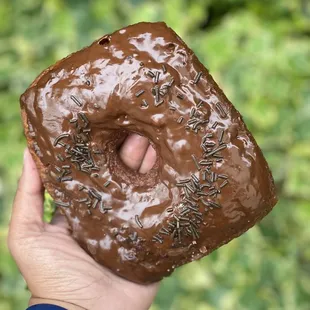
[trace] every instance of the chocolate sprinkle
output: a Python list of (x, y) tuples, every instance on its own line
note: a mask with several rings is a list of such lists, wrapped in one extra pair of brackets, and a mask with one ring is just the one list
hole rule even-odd
[(161, 105), (164, 101), (165, 100), (161, 100), (161, 101), (155, 103), (154, 106), (157, 107)]
[(142, 94), (146, 91), (142, 89), (138, 91), (135, 93), (135, 96), (138, 97), (142, 95)]
[(210, 160), (203, 160), (199, 161), (200, 166), (201, 165), (204, 165), (209, 166), (207, 165), (211, 165), (214, 163)]
[(194, 180), (196, 184), (199, 184), (199, 180), (195, 174), (192, 174), (191, 176), (193, 180)]
[(169, 109), (173, 111), (177, 110), (176, 109), (175, 104), (173, 101), (169, 101)]
[(155, 78), (154, 81), (156, 85), (159, 81), (160, 72), (158, 70), (155, 75)]
[(216, 122), (214, 122), (213, 126), (212, 124), (212, 129), (216, 129), (216, 128), (218, 124), (217, 120)]
[(66, 203), (59, 201), (54, 201), (55, 205), (63, 207), (69, 207), (70, 205), (70, 203)]
[(184, 99), (184, 95), (180, 93), (177, 93), (177, 97), (182, 100)]
[(138, 226), (139, 226), (142, 230), (143, 226), (138, 215), (135, 215), (135, 221)]
[(161, 228), (159, 231), (159, 233), (166, 235), (170, 235), (169, 231), (165, 228)]
[(55, 140), (53, 144), (54, 146), (58, 146), (56, 145), (59, 144), (59, 141), (64, 138), (70, 137), (70, 135), (66, 133), (59, 135)]
[(216, 148), (210, 152), (204, 155), (207, 157), (208, 157), (215, 154), (220, 151), (226, 148), (227, 146), (226, 144), (222, 144), (222, 145), (217, 148)]
[(95, 199), (92, 205), (92, 208), (95, 209), (100, 201), (101, 200)]
[(193, 107), (192, 106), (190, 113), (190, 118), (191, 118), (195, 115), (196, 109)]
[(211, 176), (211, 181), (212, 183), (216, 181), (217, 179), (217, 174), (216, 173), (212, 171)]
[(60, 179), (61, 182), (71, 181), (74, 179), (71, 177), (67, 176)]
[(218, 204), (212, 201), (208, 201), (207, 204), (212, 207), (217, 208), (221, 208), (221, 205)]
[(168, 85), (169, 85), (170, 88), (174, 82), (174, 78), (171, 78), (171, 79)]
[(78, 185), (78, 190), (81, 191), (86, 188), (84, 187), (86, 186), (81, 185)]
[(65, 160), (60, 154), (56, 154), (58, 155), (56, 156), (58, 160), (64, 162)]
[(219, 133), (219, 139), (218, 140), (221, 145), (223, 138), (224, 134), (224, 130), (221, 130)]
[(226, 180), (220, 185), (220, 189), (221, 188), (225, 187), (228, 183), (228, 181)]
[(183, 122), (184, 118), (185, 117), (180, 116), (178, 120), (177, 119), (177, 123), (181, 124)]
[(157, 85), (153, 88), (155, 97), (155, 101), (157, 104), (160, 100), (159, 86)]
[(73, 102), (74, 100), (74, 102), (78, 107), (82, 107), (82, 103), (73, 95), (70, 96), (70, 97)]
[(201, 99), (197, 104), (196, 106), (197, 108), (198, 109), (202, 107), (204, 103)]
[(215, 105), (221, 117), (223, 118), (227, 117), (227, 114), (224, 109), (221, 103), (219, 102), (217, 102), (216, 105)]
[(148, 106), (148, 104), (146, 100), (144, 99), (143, 98), (141, 106), (145, 108), (149, 107)]
[(228, 176), (224, 174), (220, 174), (219, 173), (218, 178), (224, 179), (228, 179)]
[(155, 74), (150, 70), (146, 73), (152, 78), (156, 77), (155, 76)]
[(108, 187), (111, 183), (111, 181), (106, 181), (103, 186), (106, 187)]
[(138, 236), (137, 232), (133, 232), (133, 233), (129, 235), (129, 237), (131, 240), (132, 241), (136, 241)]
[(94, 189), (90, 189), (88, 192), (90, 196), (91, 196), (99, 200), (101, 200), (102, 199), (99, 193)]
[(191, 156), (198, 170), (201, 170), (201, 168), (197, 160), (197, 159), (193, 153)]
[(89, 123), (89, 121), (84, 113), (80, 112), (79, 111), (78, 115), (85, 124), (87, 126)]
[(153, 236), (153, 239), (151, 239), (155, 242), (158, 242), (162, 244), (163, 242), (162, 238), (158, 235)]
[(99, 206), (99, 209), (100, 213), (104, 214), (107, 213), (107, 210), (104, 206), (104, 204), (102, 200)]
[(194, 79), (194, 84), (197, 84), (199, 81), (202, 75), (202, 72), (201, 71), (197, 73)]

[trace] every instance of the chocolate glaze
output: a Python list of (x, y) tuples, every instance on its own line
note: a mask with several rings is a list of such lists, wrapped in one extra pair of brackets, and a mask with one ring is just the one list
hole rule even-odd
[[(45, 186), (67, 218), (74, 238), (97, 261), (119, 275), (135, 282), (145, 283), (157, 281), (170, 274), (179, 266), (202, 257), (246, 231), (269, 212), (277, 201), (273, 180), (267, 164), (253, 137), (246, 127), (239, 112), (235, 109), (194, 54), (176, 34), (163, 23), (140, 23), (117, 31), (96, 41), (90, 46), (65, 58), (43, 72), (31, 85), (21, 97), (21, 108), (28, 144), (38, 166)], [(132, 171), (121, 162), (117, 153), (118, 147), (129, 132), (135, 132), (149, 138), (157, 153), (157, 160), (154, 167), (145, 175)]]

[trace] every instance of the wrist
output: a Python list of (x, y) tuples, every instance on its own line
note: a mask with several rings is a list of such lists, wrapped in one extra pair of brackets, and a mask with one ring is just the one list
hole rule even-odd
[(78, 305), (66, 302), (60, 300), (48, 299), (32, 297), (31, 298), (29, 302), (29, 306), (32, 306), (42, 304), (50, 304), (62, 307), (69, 310), (85, 310), (85, 308), (78, 306)]

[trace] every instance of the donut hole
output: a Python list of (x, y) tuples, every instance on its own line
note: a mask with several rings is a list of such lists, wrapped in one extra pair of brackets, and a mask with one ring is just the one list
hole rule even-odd
[[(141, 173), (141, 165), (137, 169), (137, 166), (133, 167), (132, 163), (126, 161), (134, 148), (135, 144), (129, 143), (128, 142), (131, 135), (136, 134), (135, 132), (132, 132), (122, 128), (121, 129), (113, 131), (106, 144), (106, 153), (105, 151), (109, 171), (115, 181), (123, 186), (131, 185), (135, 188), (140, 188), (153, 187), (158, 183), (160, 168), (160, 154), (157, 153), (156, 147), (150, 148), (155, 156), (156, 158), (153, 157), (154, 164), (152, 163), (148, 165), (148, 169), (145, 169), (144, 173)], [(141, 161), (141, 155), (140, 159), (142, 165), (144, 157)], [(153, 142), (149, 142), (152, 146), (153, 146)], [(125, 143), (128, 143), (127, 147)], [(124, 147), (126, 148), (124, 153)]]
[(100, 45), (105, 46), (109, 44), (111, 40), (111, 37), (110, 36), (106, 36), (102, 38), (98, 43)]
[(119, 158), (126, 167), (134, 172), (138, 172), (140, 174), (146, 174), (154, 167), (156, 160), (156, 152), (154, 148), (149, 139), (142, 135), (136, 133), (128, 132), (121, 139), (118, 143), (117, 152)]

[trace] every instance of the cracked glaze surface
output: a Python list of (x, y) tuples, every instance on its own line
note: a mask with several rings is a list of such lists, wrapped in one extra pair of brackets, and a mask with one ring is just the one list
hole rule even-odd
[[(175, 33), (163, 23), (140, 23), (120, 30), (95, 42), (90, 46), (69, 56), (46, 70), (38, 77), (21, 97), (22, 114), (29, 147), (39, 168), (45, 186), (67, 218), (74, 236), (83, 248), (99, 262), (121, 276), (133, 281), (143, 283), (156, 281), (169, 274), (178, 266), (206, 255), (246, 231), (271, 210), (277, 201), (272, 177), (267, 164), (253, 137), (246, 128), (240, 115), (228, 100), (193, 53)], [(145, 175), (131, 171), (121, 162), (117, 154), (117, 148), (129, 132), (136, 132), (149, 138), (157, 153), (157, 159), (153, 168)]]

